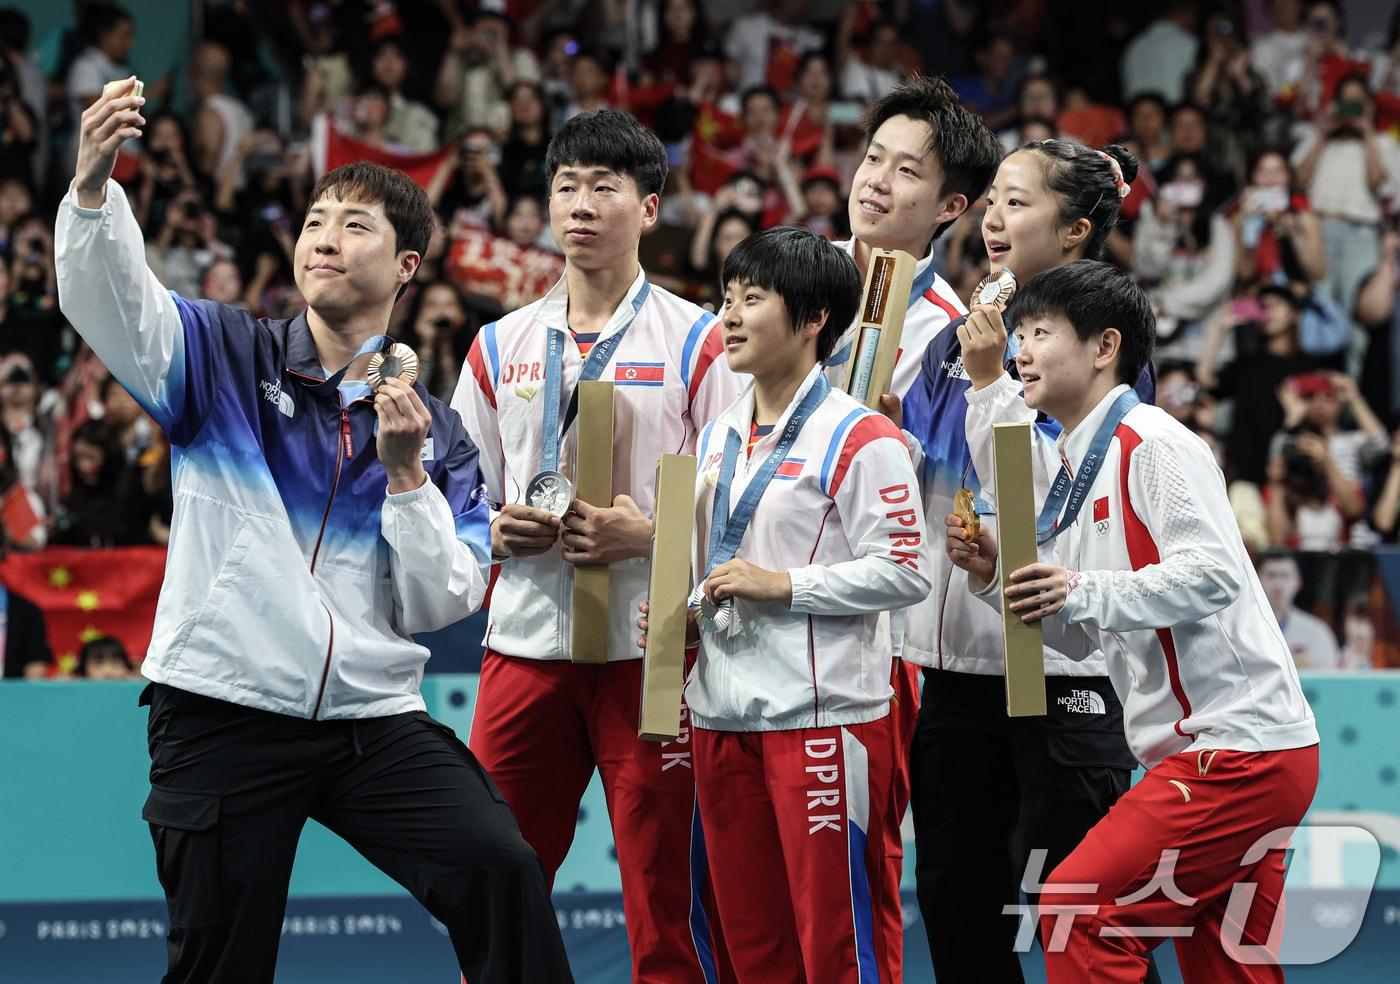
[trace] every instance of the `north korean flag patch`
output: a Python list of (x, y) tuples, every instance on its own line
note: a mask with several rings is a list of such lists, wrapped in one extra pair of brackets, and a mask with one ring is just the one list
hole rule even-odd
[(614, 385), (644, 386), (652, 386), (659, 387), (664, 384), (664, 363), (618, 363), (615, 368)]
[(1101, 535), (1108, 533), (1110, 513), (1108, 497), (1102, 497), (1094, 501), (1093, 508), (1093, 516), (1096, 532)]
[(778, 465), (774, 478), (778, 480), (794, 480), (800, 477), (806, 459), (787, 458)]

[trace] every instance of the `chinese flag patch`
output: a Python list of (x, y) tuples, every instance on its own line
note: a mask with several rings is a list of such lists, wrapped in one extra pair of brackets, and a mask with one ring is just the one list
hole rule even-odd
[(1109, 501), (1108, 497), (1101, 497), (1094, 502), (1093, 509), (1093, 522), (1098, 522), (1108, 520), (1109, 516)]

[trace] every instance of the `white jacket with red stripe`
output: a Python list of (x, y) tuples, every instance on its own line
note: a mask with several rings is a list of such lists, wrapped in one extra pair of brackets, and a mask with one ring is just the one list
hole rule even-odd
[[(599, 378), (616, 383), (613, 495), (629, 494), (648, 517), (654, 512), (655, 470), (661, 454), (694, 454), (697, 432), (735, 400), (741, 386), (723, 356), (722, 327), (714, 315), (648, 282), (641, 272), (595, 344), (601, 344), (630, 321), (630, 327)], [(566, 330), (560, 422), (579, 378), (583, 359), (567, 328), (567, 285), (563, 278), (542, 298), (481, 329), (472, 345), (452, 403), (478, 447), (480, 468), (495, 515), (503, 503), (521, 503), (525, 486), (542, 468), (546, 350), (550, 325)], [(485, 646), (514, 657), (561, 660), (570, 658), (573, 571), (558, 543), (546, 554), (503, 561), (491, 598)], [(611, 565), (609, 660), (638, 659), (633, 620), (648, 588), (649, 559), (636, 558)], [(559, 470), (572, 478), (575, 471), (575, 426), (560, 446)]]
[[(1076, 521), (1040, 552), (1042, 560), (1070, 568), (1071, 589), (1061, 613), (1044, 621), (1047, 644), (1076, 659), (1101, 648), (1123, 709), (1128, 742), (1137, 759), (1150, 769), (1170, 755), (1193, 749), (1228, 749), (1253, 752), (1290, 749), (1318, 743), (1318, 734), (1288, 647), (1247, 554), (1227, 498), (1223, 476), (1208, 446), (1160, 408), (1139, 404), (1123, 418)], [(1128, 388), (1120, 384), (1058, 446), (1071, 472), (1077, 469), (1114, 400)], [(982, 596), (995, 603), (997, 591), (993, 584)]]
[[(833, 388), (807, 421), (760, 502), (735, 556), (764, 569), (790, 573), (793, 599), (788, 607), (735, 600), (733, 629), (703, 633), (699, 657), (687, 683), (686, 698), (696, 725), (718, 731), (768, 731), (860, 723), (879, 719), (889, 712), (891, 664), (890, 612), (925, 598), (931, 586), (929, 552), (916, 478), (903, 436), (888, 419)], [(727, 437), (732, 430), (746, 444), (755, 404), (752, 387), (699, 438), (698, 453), (695, 580), (703, 579), (715, 490)], [(730, 494), (731, 511), (779, 439), (790, 415), (820, 376), (815, 366), (770, 434), (760, 440), (749, 457), (741, 455)]]

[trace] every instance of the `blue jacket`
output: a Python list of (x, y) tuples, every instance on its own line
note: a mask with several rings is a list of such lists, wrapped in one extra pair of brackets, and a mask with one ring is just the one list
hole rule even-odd
[(304, 314), (290, 320), (258, 320), (241, 308), (181, 298), (164, 290), (145, 265), (142, 237), (120, 186), (109, 181), (106, 203), (97, 211), (80, 208), (71, 192), (60, 207), (55, 245), (61, 307), (80, 334), (171, 439), (174, 507), (167, 572), (142, 673), (150, 679), (239, 704), (310, 718), (362, 718), (424, 708), (418, 689), (428, 652), (410, 634), (439, 628), (479, 608), (491, 565), (488, 508), (475, 451), (457, 414), (416, 386), (433, 419), (421, 453), (429, 481), (416, 490), (390, 496), (375, 444), (377, 417), (369, 398), (346, 402), (342, 392), (316, 385), (325, 379)]

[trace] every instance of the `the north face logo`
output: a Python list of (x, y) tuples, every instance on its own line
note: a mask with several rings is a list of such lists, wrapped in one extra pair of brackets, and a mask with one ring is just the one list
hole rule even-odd
[(950, 361), (944, 361), (941, 366), (945, 372), (946, 377), (964, 380), (970, 380), (970, 376), (967, 373), (964, 367), (963, 361), (960, 356)]
[(1101, 695), (1091, 690), (1082, 690), (1076, 689), (1070, 691), (1068, 695), (1058, 698), (1057, 702), (1067, 713), (1103, 715), (1106, 711), (1104, 701)]
[(281, 413), (289, 418), (294, 415), (295, 407), (290, 394), (282, 390), (280, 380), (274, 383), (264, 380), (259, 383), (263, 396), (267, 401), (276, 405)]

